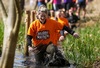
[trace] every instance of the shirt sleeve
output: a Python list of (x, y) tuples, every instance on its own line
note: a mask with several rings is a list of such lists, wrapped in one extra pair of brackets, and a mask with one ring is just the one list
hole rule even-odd
[(55, 25), (56, 28), (54, 29), (58, 30), (62, 30), (64, 25), (59, 22), (58, 23), (56, 20)]
[(74, 31), (70, 28), (66, 26), (63, 26), (63, 30), (65, 30), (72, 35), (76, 32)]
[(28, 29), (28, 31), (27, 35), (34, 36), (34, 30), (35, 32), (34, 28), (34, 24), (33, 23), (35, 22), (31, 23)]

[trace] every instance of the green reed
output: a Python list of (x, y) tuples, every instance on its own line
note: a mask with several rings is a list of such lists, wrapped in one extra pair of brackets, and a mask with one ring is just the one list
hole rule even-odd
[(2, 44), (3, 46), (3, 40), (4, 28), (3, 23), (4, 22), (0, 21), (0, 48)]

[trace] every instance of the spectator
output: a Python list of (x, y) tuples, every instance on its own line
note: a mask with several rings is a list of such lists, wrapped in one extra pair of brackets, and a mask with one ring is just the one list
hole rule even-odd
[(42, 5), (45, 5), (46, 7), (46, 0), (37, 0), (37, 3), (38, 7)]
[(53, 10), (53, 5), (54, 4), (50, 3), (50, 0), (46, 0), (46, 4), (47, 8), (49, 11), (52, 10)]
[(56, 11), (63, 8), (62, 4), (62, 0), (50, 0), (50, 2), (48, 2), (53, 4), (53, 8), (55, 12)]
[(85, 19), (86, 13), (86, 6), (88, 2), (88, 0), (76, 0), (77, 8), (77, 12), (76, 13), (79, 18), (80, 18), (80, 12), (82, 8), (83, 10), (83, 19)]
[(73, 0), (63, 0), (62, 3), (64, 10), (64, 12), (65, 10), (67, 14), (68, 12), (68, 11), (71, 7), (75, 7), (74, 6)]
[(71, 29), (76, 28), (76, 23), (77, 23), (79, 19), (77, 15), (73, 13), (73, 8), (70, 8), (68, 14), (67, 18), (71, 26)]

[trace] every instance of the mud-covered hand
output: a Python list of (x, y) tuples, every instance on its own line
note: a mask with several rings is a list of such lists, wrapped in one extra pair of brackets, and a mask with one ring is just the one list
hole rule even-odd
[(60, 36), (59, 39), (59, 41), (64, 41), (65, 37), (64, 36)]
[(29, 46), (28, 47), (29, 52), (30, 52), (34, 51), (33, 47)]
[(74, 33), (73, 35), (75, 38), (79, 38), (79, 34), (78, 33)]

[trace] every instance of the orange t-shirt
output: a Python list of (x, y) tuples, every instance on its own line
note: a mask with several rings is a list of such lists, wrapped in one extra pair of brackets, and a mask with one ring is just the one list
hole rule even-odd
[[(58, 18), (58, 22), (62, 24), (64, 27), (64, 25), (68, 27), (70, 27), (67, 19), (65, 18)], [(56, 33), (57, 34), (55, 39), (55, 43), (56, 42), (58, 41), (60, 36), (62, 36), (60, 34), (60, 30), (57, 30)], [(57, 44), (58, 43), (56, 43), (56, 44)]]
[(61, 24), (66, 26), (69, 27), (69, 24), (67, 19), (65, 18), (58, 18), (58, 22), (62, 23)]
[(30, 26), (28, 30), (28, 35), (31, 35), (33, 37), (32, 42), (34, 43), (34, 47), (35, 46), (42, 44), (49, 44), (51, 42), (56, 45), (56, 43), (54, 39), (55, 37), (56, 39), (55, 35), (56, 37), (56, 32), (57, 30), (61, 30), (63, 27), (64, 26), (60, 23), (56, 21), (49, 19), (47, 19), (45, 24), (41, 24), (39, 20), (36, 20), (30, 24)]

